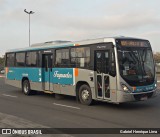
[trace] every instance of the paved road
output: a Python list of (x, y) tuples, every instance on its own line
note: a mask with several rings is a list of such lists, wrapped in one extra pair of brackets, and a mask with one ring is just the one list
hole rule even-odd
[(126, 104), (116, 105), (102, 102), (98, 102), (92, 106), (85, 106), (77, 103), (74, 97), (67, 97), (67, 96), (63, 99), (59, 100), (55, 99), (53, 95), (46, 94), (40, 93), (36, 95), (26, 96), (22, 93), (20, 89), (7, 85), (6, 86), (4, 82), (4, 78), (0, 78), (0, 113), (12, 115), (20, 118), (28, 120), (33, 122), (47, 127), (62, 128), (91, 128), (145, 128), (143, 127), (150, 128), (160, 128), (160, 96), (157, 97), (144, 102), (124, 103)]

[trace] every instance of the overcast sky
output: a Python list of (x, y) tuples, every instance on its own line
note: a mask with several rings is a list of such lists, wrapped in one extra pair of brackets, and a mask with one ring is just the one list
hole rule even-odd
[(24, 9), (31, 10), (35, 12), (31, 17), (31, 44), (49, 41), (58, 40), (69, 40), (73, 41), (87, 39), (91, 39), (103, 37), (118, 36), (127, 36), (144, 38), (150, 40), (154, 51), (160, 51), (159, 45), (160, 41), (160, 0), (0, 0), (0, 57), (7, 50), (17, 48), (22, 48), (28, 46), (28, 15), (24, 13)]

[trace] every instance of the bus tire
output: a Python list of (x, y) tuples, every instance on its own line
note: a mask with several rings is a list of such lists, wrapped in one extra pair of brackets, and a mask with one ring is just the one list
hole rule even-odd
[(84, 84), (85, 85), (80, 86), (79, 91), (79, 99), (82, 104), (87, 105), (91, 105), (93, 101), (92, 99), (92, 95), (90, 87), (88, 85)]
[(31, 93), (30, 84), (28, 80), (24, 80), (22, 84), (22, 92), (26, 95), (31, 95)]

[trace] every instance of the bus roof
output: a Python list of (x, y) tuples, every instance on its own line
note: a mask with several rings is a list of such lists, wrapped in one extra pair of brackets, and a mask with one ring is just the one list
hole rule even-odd
[(98, 43), (103, 43), (112, 42), (115, 46), (115, 39), (131, 39), (144, 40), (146, 39), (142, 39), (130, 37), (119, 36), (117, 37), (110, 37), (100, 38), (94, 39), (90, 39), (79, 41), (72, 42), (70, 41), (61, 41), (63, 40), (52, 41), (41, 43), (39, 43), (31, 45), (31, 47), (21, 48), (17, 49), (13, 49), (6, 52), (15, 52), (30, 51), (43, 50), (55, 48), (66, 47), (75, 46), (82, 45), (86, 45)]

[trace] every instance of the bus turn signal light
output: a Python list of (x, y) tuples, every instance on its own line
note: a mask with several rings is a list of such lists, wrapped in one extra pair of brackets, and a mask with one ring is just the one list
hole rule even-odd
[(133, 89), (134, 92), (136, 89), (136, 87), (132, 87)]

